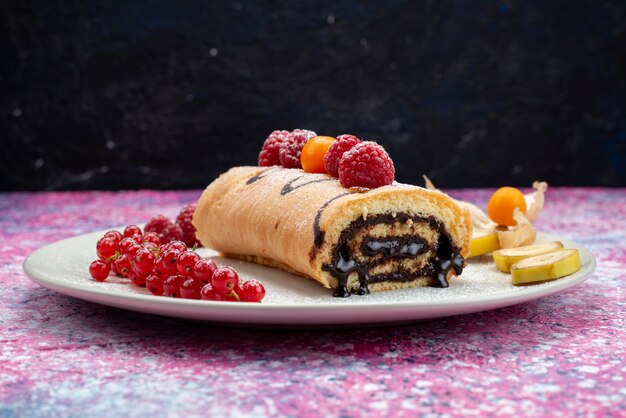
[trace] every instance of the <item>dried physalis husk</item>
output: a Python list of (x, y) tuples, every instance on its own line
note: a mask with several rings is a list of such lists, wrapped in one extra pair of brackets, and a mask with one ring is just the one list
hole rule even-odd
[(530, 222), (534, 222), (537, 218), (544, 205), (544, 195), (548, 188), (548, 184), (545, 182), (534, 181), (532, 186), (534, 190), (534, 192), (530, 194), (524, 195), (525, 200), (527, 209), (526, 212), (526, 217)]
[(501, 248), (514, 248), (534, 243), (536, 236), (536, 230), (528, 218), (517, 208), (514, 209), (513, 217), (518, 224), (514, 227), (497, 226), (496, 230)]

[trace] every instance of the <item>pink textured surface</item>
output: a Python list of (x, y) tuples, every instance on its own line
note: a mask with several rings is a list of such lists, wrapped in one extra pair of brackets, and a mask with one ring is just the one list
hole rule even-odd
[[(134, 192), (22, 193), (0, 194), (0, 380), (0, 416), (197, 416), (218, 415), (255, 416), (382, 416), (386, 415), (479, 416), (624, 416), (626, 408), (626, 293), (626, 189), (550, 189), (546, 208), (538, 222), (538, 229), (580, 241), (597, 257), (597, 272), (580, 286), (554, 296), (500, 310), (388, 328), (298, 332), (217, 328), (114, 309), (63, 296), (33, 284), (22, 271), (23, 258), (39, 247), (62, 238), (124, 224), (143, 222), (159, 212), (173, 217), (182, 205), (195, 200), (200, 192)], [(483, 205), (492, 190), (464, 190), (450, 194)]]

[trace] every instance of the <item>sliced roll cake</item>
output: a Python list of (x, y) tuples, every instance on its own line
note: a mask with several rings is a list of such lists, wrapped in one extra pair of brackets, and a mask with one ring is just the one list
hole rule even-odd
[(205, 245), (228, 256), (279, 268), (316, 280), (326, 287), (333, 288), (335, 296), (346, 297), (353, 293), (362, 295), (370, 292), (421, 286), (447, 287), (450, 277), (461, 273), (468, 255), (472, 228), (469, 212), (443, 193), (414, 186), (398, 184), (372, 189), (346, 189), (334, 178), (324, 174), (310, 174), (298, 169), (250, 167), (234, 167), (210, 184), (199, 199), (193, 220), (198, 239)]

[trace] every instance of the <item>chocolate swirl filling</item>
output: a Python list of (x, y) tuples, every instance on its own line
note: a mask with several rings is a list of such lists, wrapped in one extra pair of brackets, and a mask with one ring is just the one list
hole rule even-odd
[[(364, 295), (369, 293), (369, 284), (383, 282), (407, 282), (423, 277), (430, 277), (429, 285), (433, 287), (448, 287), (447, 274), (452, 269), (460, 275), (464, 266), (464, 259), (460, 254), (460, 250), (453, 245), (450, 237), (442, 223), (433, 217), (424, 217), (406, 214), (398, 214), (394, 217), (390, 214), (380, 214), (353, 221), (342, 233), (334, 250), (332, 262), (322, 267), (339, 281), (333, 296), (338, 297), (348, 297), (352, 293), (348, 286), (348, 278), (354, 272), (358, 273), (359, 283), (358, 289), (352, 289), (353, 294)], [(378, 237), (364, 236), (360, 246), (361, 257), (350, 250), (350, 245), (359, 231), (370, 226), (381, 224), (390, 225), (408, 222), (425, 224), (432, 229), (437, 237), (436, 243), (430, 243), (425, 239), (417, 235), (407, 235)], [(415, 259), (428, 253), (432, 254), (428, 260), (424, 260), (422, 267), (412, 268), (398, 267), (391, 272), (371, 274), (375, 267), (391, 262), (407, 259)]]

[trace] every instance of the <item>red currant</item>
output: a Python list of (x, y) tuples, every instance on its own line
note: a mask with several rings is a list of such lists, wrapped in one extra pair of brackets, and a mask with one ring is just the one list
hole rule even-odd
[(208, 258), (201, 258), (194, 266), (193, 271), (194, 277), (204, 285), (210, 283), (214, 273), (218, 268), (216, 264), (212, 259)]
[(155, 262), (155, 257), (152, 251), (147, 248), (142, 248), (138, 250), (133, 258), (134, 268), (139, 272), (150, 273), (153, 269)]
[(234, 289), (239, 279), (238, 275), (236, 271), (229, 267), (222, 267), (217, 269), (214, 273), (212, 278), (212, 282), (213, 288), (224, 293), (226, 293)]
[(182, 241), (174, 240), (176, 241), (171, 241), (171, 242), (167, 244), (169, 249), (178, 250), (176, 251), (182, 252), (187, 251), (187, 247)]
[(128, 248), (132, 245), (135, 245), (136, 243), (132, 238), (128, 237), (122, 239), (119, 243), (118, 248), (120, 252), (120, 253), (125, 254), (128, 252)]
[(153, 274), (153, 275), (148, 276), (146, 280), (146, 286), (149, 291), (154, 295), (160, 296), (163, 295), (163, 280), (162, 278), (158, 276)]
[(180, 286), (180, 293), (182, 298), (189, 299), (200, 299), (200, 287), (199, 282), (192, 278), (188, 278), (184, 280)]
[(123, 235), (118, 231), (112, 230), (106, 233), (103, 238), (110, 238), (114, 240), (117, 246), (119, 243), (123, 238)]
[(181, 275), (177, 274), (167, 277), (163, 282), (163, 290), (165, 295), (171, 297), (180, 297), (180, 285), (185, 278)]
[(117, 250), (117, 244), (113, 238), (103, 237), (97, 242), (96, 249), (98, 255), (101, 259), (106, 260), (112, 258), (116, 254)]
[(177, 259), (180, 253), (177, 251), (169, 249), (162, 253), (161, 257), (162, 261), (162, 266), (159, 268), (168, 273), (172, 273), (172, 274), (177, 272), (176, 263), (177, 265)]
[(202, 287), (202, 288), (200, 292), (201, 299), (204, 300), (220, 301), (224, 300), (224, 299), (223, 295), (219, 292), (215, 290), (211, 284), (207, 284)]
[(142, 236), (142, 230), (136, 225), (128, 225), (124, 230), (123, 236), (126, 237), (132, 237), (138, 235)]
[(237, 293), (233, 290), (223, 294), (224, 301), (233, 302), (237, 302), (241, 301)]
[(161, 244), (159, 236), (156, 233), (152, 232), (148, 232), (143, 235), (142, 240), (144, 242), (150, 242), (154, 244), (158, 247)]
[(193, 274), (193, 269), (195, 265), (200, 259), (199, 255), (193, 251), (186, 251), (181, 253), (180, 253), (178, 257), (176, 266), (179, 273), (185, 276), (189, 276)]
[(134, 243), (127, 248), (126, 254), (130, 257), (134, 257), (137, 252), (143, 248), (142, 246), (136, 243)]
[(170, 275), (165, 269), (165, 265), (164, 261), (161, 257), (157, 257), (154, 262), (154, 265), (152, 273), (160, 277), (166, 277)]
[(153, 243), (148, 241), (144, 241), (142, 244), (142, 247), (147, 249), (151, 251), (153, 254), (157, 254), (158, 252), (158, 246)]
[(127, 254), (121, 254), (112, 264), (115, 269), (116, 273), (121, 277), (128, 278), (132, 270), (131, 259)]
[(110, 265), (101, 260), (96, 260), (91, 263), (89, 270), (90, 274), (96, 281), (103, 282), (107, 278), (109, 274), (111, 269)]
[(245, 282), (241, 285), (241, 289), (239, 293), (238, 292), (241, 301), (248, 302), (261, 302), (265, 295), (265, 288), (258, 280), (252, 279)]
[(110, 263), (111, 271), (115, 275), (119, 277), (122, 277), (122, 275), (118, 268), (117, 260), (120, 258), (118, 257)]
[(133, 270), (129, 277), (132, 283), (136, 286), (140, 287), (144, 287), (146, 283), (147, 278), (149, 275), (149, 273), (137, 272), (139, 271)]

